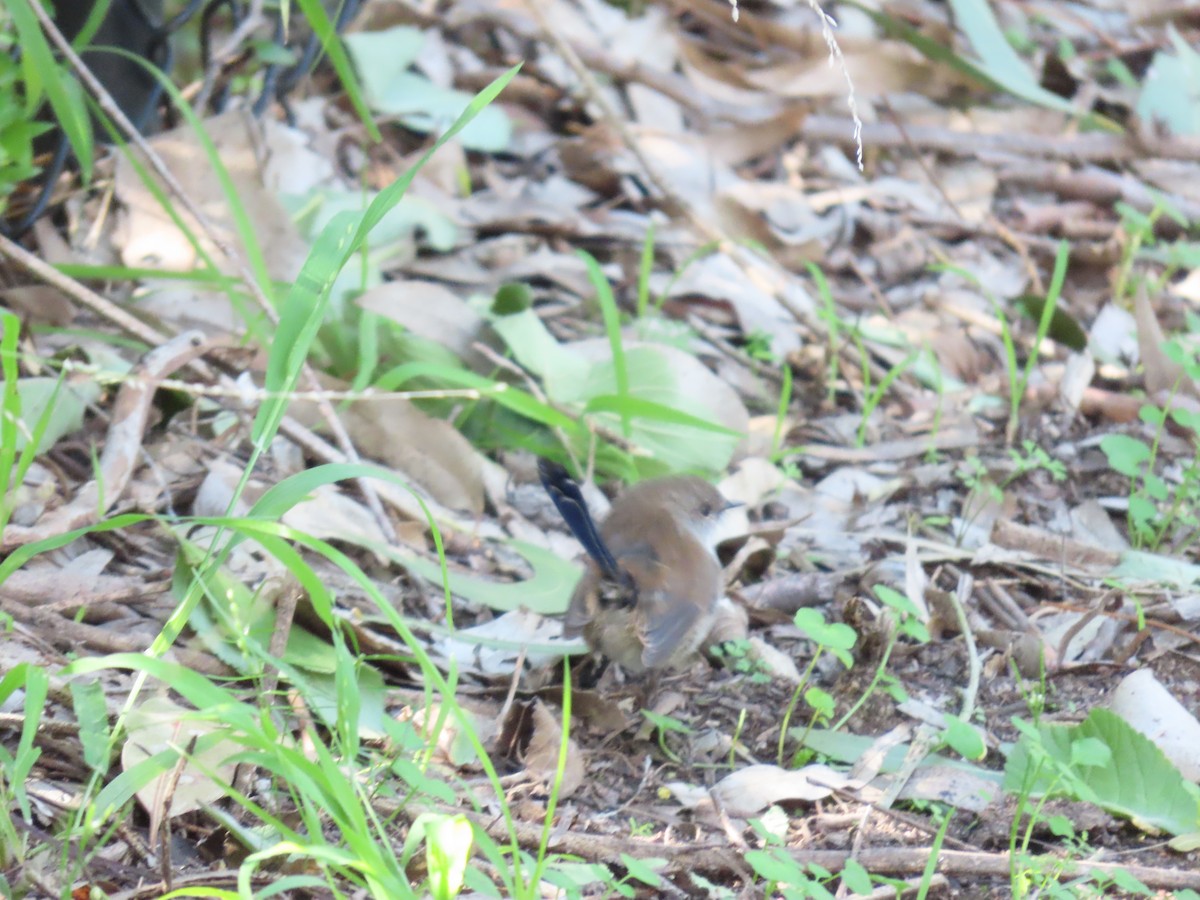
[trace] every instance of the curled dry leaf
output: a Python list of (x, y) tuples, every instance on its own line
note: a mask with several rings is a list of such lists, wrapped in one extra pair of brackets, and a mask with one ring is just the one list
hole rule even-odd
[(748, 615), (745, 609), (733, 602), (727, 596), (722, 596), (718, 602), (714, 622), (706, 642), (709, 645), (718, 644), (733, 641), (746, 641), (748, 632)]
[(749, 639), (749, 657), (754, 660), (765, 673), (788, 684), (796, 685), (801, 683), (802, 676), (792, 656), (774, 647), (758, 636), (754, 636)]
[(1196, 385), (1186, 374), (1182, 366), (1168, 357), (1162, 348), (1166, 339), (1150, 300), (1147, 287), (1142, 282), (1134, 296), (1134, 312), (1137, 324), (1139, 355), (1144, 367), (1144, 379), (1147, 392), (1151, 395), (1178, 389), (1181, 393), (1196, 396), (1198, 392)]
[(1141, 669), (1125, 677), (1117, 687), (1110, 698), (1108, 705), (1111, 710), (1156, 744), (1185, 777), (1194, 782), (1200, 782), (1200, 722), (1157, 679), (1150, 669)]
[(744, 818), (752, 816), (777, 803), (789, 801), (816, 801), (830, 796), (835, 790), (846, 786), (849, 782), (846, 776), (827, 766), (811, 765), (798, 770), (790, 770), (766, 764), (749, 766), (727, 776), (711, 789), (712, 796), (729, 815)]
[[(510, 709), (498, 738), (499, 750), (515, 761), (523, 764), (526, 772), (549, 785), (557, 776), (560, 755), (562, 751), (562, 724), (539, 699), (534, 698), (526, 703), (515, 703)], [(569, 738), (559, 790), (560, 796), (567, 797), (572, 795), (582, 783), (584, 775), (583, 757), (574, 741)]]

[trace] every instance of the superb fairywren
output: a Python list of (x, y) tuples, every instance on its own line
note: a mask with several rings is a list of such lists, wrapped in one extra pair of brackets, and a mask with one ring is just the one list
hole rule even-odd
[(629, 489), (614, 501), (610, 513), (599, 528), (591, 516), (578, 485), (561, 465), (540, 459), (538, 475), (569, 528), (590, 556), (585, 574), (574, 591), (564, 621), (564, 634), (570, 638), (582, 634), (589, 646), (633, 674), (680, 665), (694, 656), (712, 627), (723, 585), (721, 567), (714, 552), (721, 515), (732, 506), (713, 485), (695, 476), (675, 476), (648, 480)]

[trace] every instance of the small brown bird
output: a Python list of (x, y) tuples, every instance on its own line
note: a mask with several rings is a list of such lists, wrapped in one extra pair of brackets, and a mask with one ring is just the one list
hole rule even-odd
[(576, 483), (562, 466), (542, 460), (538, 468), (544, 485), (571, 530), (589, 554), (588, 568), (572, 596), (564, 621), (564, 635), (571, 637), (582, 634), (589, 646), (634, 675), (649, 670), (678, 667), (693, 657), (712, 627), (722, 589), (722, 571), (715, 554), (716, 527), (723, 513), (733, 506), (709, 483), (695, 476), (673, 476), (646, 481), (626, 491), (613, 504), (609, 515), (598, 530)]

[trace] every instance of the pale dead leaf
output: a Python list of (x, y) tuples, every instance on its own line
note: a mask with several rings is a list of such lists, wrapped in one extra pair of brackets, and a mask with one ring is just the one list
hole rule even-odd
[[(204, 120), (205, 131), (217, 147), (258, 237), (271, 277), (286, 282), (295, 278), (306, 255), (306, 248), (285, 210), (274, 196), (263, 187), (256, 135), (258, 124), (244, 112), (235, 111)], [(123, 260), (127, 265), (188, 271), (198, 265), (194, 248), (141, 179), (132, 163), (123, 155), (118, 157), (116, 172), (116, 194), (127, 210), (118, 238)], [(231, 211), (220, 182), (190, 125), (185, 125), (150, 139), (152, 146), (198, 206), (231, 244), (238, 242)], [(220, 265), (230, 265), (203, 236), (201, 242)], [(178, 212), (198, 234), (199, 230), (183, 209)]]
[[(266, 188), (277, 195), (303, 195), (323, 185), (336, 183), (336, 171), (331, 160), (336, 158), (336, 138), (325, 125), (323, 116), (319, 119), (309, 115), (306, 121), (307, 129), (320, 129), (314, 135), (270, 117), (261, 120), (263, 130), (262, 143), (264, 154), (262, 181)], [(330, 145), (319, 150), (312, 146), (314, 139)]]
[(1123, 370), (1138, 357), (1137, 319), (1130, 312), (1113, 303), (1108, 303), (1101, 308), (1095, 318), (1089, 331), (1089, 349), (1101, 363), (1111, 366), (1118, 366)]
[(911, 774), (898, 795), (899, 799), (930, 801), (948, 804), (955, 808), (976, 812), (982, 811), (1003, 792), (998, 781), (961, 767), (948, 765), (921, 765)]
[(712, 129), (708, 134), (706, 144), (716, 159), (730, 166), (739, 166), (784, 148), (799, 132), (808, 110), (798, 105), (783, 110), (759, 122), (748, 122), (728, 127)]
[[(524, 757), (526, 770), (547, 784), (552, 783), (556, 777), (562, 741), (562, 729), (560, 720), (552, 715), (544, 704), (535, 699), (532, 703), (530, 731)], [(560, 796), (571, 797), (583, 782), (585, 771), (583, 755), (574, 739), (568, 739), (568, 744), (563, 775), (559, 787)]]
[(1073, 538), (1081, 544), (1093, 546), (1120, 554), (1129, 548), (1128, 538), (1114, 523), (1108, 511), (1095, 498), (1084, 501), (1070, 511)]
[(731, 641), (741, 642), (747, 640), (748, 628), (748, 614), (744, 608), (734, 603), (727, 596), (722, 596), (717, 603), (714, 622), (704, 643), (707, 647)]
[[(205, 130), (217, 147), (262, 250), (268, 273), (275, 281), (292, 282), (298, 273), (308, 250), (278, 199), (263, 186), (258, 149), (259, 127), (246, 112), (234, 111), (204, 121)], [(127, 266), (189, 272), (199, 265), (196, 249), (156, 199), (125, 154), (116, 157), (115, 193), (123, 208), (113, 240)], [(233, 215), (220, 181), (189, 124), (151, 138), (151, 145), (226, 243), (237, 247), (239, 240)], [(240, 319), (223, 293), (199, 291), (193, 286), (164, 281), (144, 296), (139, 305), (141, 310), (178, 326), (192, 324), (241, 334)], [(203, 233), (184, 209), (177, 211), (222, 272), (232, 273), (232, 264)]]
[[(193, 747), (191, 742), (225, 730), (220, 724), (194, 719), (195, 711), (179, 706), (165, 696), (149, 696), (125, 718), (126, 739), (121, 752), (122, 767), (127, 771), (152, 756), (168, 750), (192, 753), (175, 782), (176, 767), (171, 766), (136, 791), (136, 798), (151, 817), (150, 833), (152, 846), (159, 832), (158, 824), (164, 815), (170, 818), (198, 809), (225, 796), (226, 791), (220, 782), (231, 783), (237, 766), (225, 761), (245, 748), (229, 740), (221, 739), (210, 746)], [(175, 785), (169, 809), (165, 805), (172, 781)]]
[[(341, 411), (341, 418), (354, 444), (364, 456), (372, 457), (405, 476), (442, 506), (477, 514), (483, 510), (483, 489), (480, 454), (460, 432), (447, 422), (429, 416), (406, 398), (364, 398)], [(295, 401), (291, 408), (293, 415), (304, 424), (315, 425), (319, 417), (310, 401)]]
[(802, 676), (792, 656), (771, 645), (758, 636), (751, 636), (749, 640), (749, 657), (757, 662), (765, 673), (788, 684), (796, 685), (802, 682)]
[(446, 715), (436, 736), (430, 733), (441, 717), (441, 706), (433, 702), (427, 709), (404, 710), (400, 718), (408, 717), (423, 739), (435, 742), (440, 760), (457, 768), (471, 765), (477, 758), (474, 742), (468, 738), (466, 728), (470, 730), (484, 746), (489, 746), (499, 732), (499, 708), (488, 703), (486, 709), (474, 708), (461, 708), (461, 716), (467, 720), (464, 724), (454, 712)]
[(815, 262), (824, 256), (825, 248), (844, 227), (843, 218), (837, 215), (822, 216), (816, 213), (802, 192), (786, 184), (740, 181), (729, 185), (714, 197), (714, 210), (724, 232), (747, 237), (764, 245), (773, 257), (789, 268), (800, 269), (808, 262)]
[(355, 301), (363, 308), (397, 323), (417, 336), (444, 347), (474, 370), (484, 372), (491, 364), (480, 353), (472, 348), (473, 343), (483, 340), (487, 329), (484, 317), (468, 303), (442, 284), (424, 280), (391, 280), (368, 290)]
[[(782, 357), (800, 348), (801, 336), (795, 319), (780, 302), (775, 293), (776, 285), (748, 277), (751, 272), (766, 273), (759, 269), (748, 270), (725, 253), (714, 253), (692, 263), (672, 285), (669, 296), (674, 297), (696, 296), (722, 301), (732, 308), (744, 333), (762, 332), (771, 336), (773, 352)], [(779, 290), (787, 293), (789, 300), (795, 302), (797, 298), (780, 285)], [(810, 299), (806, 303), (795, 303), (802, 308), (812, 304)]]
[(846, 776), (825, 765), (812, 765), (797, 769), (786, 769), (773, 765), (760, 764), (750, 766), (732, 773), (721, 780), (711, 790), (714, 799), (729, 815), (741, 818), (748, 818), (775, 804), (787, 801), (813, 802), (831, 796), (835, 790), (845, 787), (850, 781)]
[[(945, 66), (933, 66), (914, 49), (903, 43), (872, 40), (854, 42), (868, 45), (856, 48), (841, 37), (845, 65), (852, 74), (855, 93), (864, 98), (894, 94), (917, 89), (923, 97), (935, 98), (966, 82)], [(815, 55), (811, 58), (793, 59), (778, 65), (749, 70), (744, 73), (746, 84), (786, 99), (845, 97), (847, 90), (846, 77), (840, 66), (831, 66), (826, 54)]]
[(1108, 708), (1157, 745), (1186, 778), (1194, 782), (1200, 782), (1200, 722), (1157, 679), (1151, 669), (1141, 669), (1126, 676), (1116, 688), (1108, 702)]
[(310, 498), (302, 501), (284, 513), (282, 520), (284, 524), (305, 534), (328, 540), (342, 540), (361, 545), (386, 545), (388, 541), (373, 515), (365, 506), (342, 493), (335, 484), (323, 484), (311, 491)]
[(1183, 299), (1189, 301), (1193, 304), (1200, 304), (1200, 268), (1194, 268), (1181, 281), (1171, 286), (1171, 292)]
[(455, 660), (460, 670), (489, 678), (506, 678), (512, 675), (516, 662), (524, 649), (526, 665), (534, 669), (546, 667), (570, 650), (579, 650), (580, 641), (563, 639), (561, 622), (524, 609), (505, 613), (490, 621), (465, 629), (460, 629), (434, 643), (435, 650), (446, 658)]
[(1084, 614), (1069, 612), (1051, 612), (1045, 615), (1030, 617), (1046, 645), (1055, 649), (1058, 661), (1063, 664), (1093, 662), (1109, 658), (1119, 636), (1123, 624), (1104, 616), (1090, 617)]
[(1166, 339), (1150, 300), (1148, 290), (1144, 283), (1140, 283), (1133, 299), (1134, 313), (1137, 325), (1137, 334), (1139, 353), (1144, 369), (1144, 380), (1147, 393), (1152, 395), (1162, 392), (1175, 390), (1177, 385), (1179, 391), (1195, 395), (1197, 391), (1195, 384), (1186, 375), (1181, 365), (1168, 358), (1163, 351), (1163, 345)]
[(723, 495), (730, 501), (743, 504), (748, 507), (756, 506), (781, 487), (787, 479), (779, 469), (767, 459), (760, 457), (749, 457), (739, 461), (732, 473), (718, 483), (718, 487)]
[(250, 494), (250, 484), (231, 510), (230, 505), (233, 501), (235, 489), (242, 477), (242, 469), (223, 459), (215, 459), (209, 464), (207, 473), (196, 493), (192, 508), (192, 514), (199, 517), (212, 517), (228, 515), (243, 516), (247, 514), (252, 504), (263, 491), (262, 485), (256, 491)]
[(1077, 413), (1082, 402), (1084, 394), (1093, 381), (1096, 371), (1096, 366), (1091, 354), (1086, 351), (1082, 353), (1070, 353), (1059, 381), (1058, 394), (1065, 407), (1072, 413)]

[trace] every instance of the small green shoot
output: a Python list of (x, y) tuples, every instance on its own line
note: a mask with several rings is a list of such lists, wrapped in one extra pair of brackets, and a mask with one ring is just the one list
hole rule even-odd
[(643, 708), (640, 713), (654, 726), (657, 743), (659, 747), (668, 758), (677, 764), (683, 763), (681, 757), (668, 746), (667, 739), (667, 733), (673, 733), (690, 735), (693, 731), (687, 724), (674, 717), (662, 714)]
[[(864, 379), (864, 384), (867, 388), (859, 425), (856, 435), (856, 446), (860, 448), (865, 446), (867, 428), (871, 415), (883, 399), (886, 392), (899, 376), (909, 369), (920, 357), (920, 351), (915, 350), (888, 370), (878, 384), (871, 388), (869, 377)], [(860, 339), (859, 346), (863, 356), (865, 373), (870, 371), (866, 365), (867, 355)]]
[(769, 671), (760, 660), (750, 654), (750, 642), (744, 639), (727, 641), (712, 646), (709, 651), (714, 656), (721, 661), (723, 666), (732, 671), (746, 676), (752, 684), (765, 684), (771, 680)]
[(928, 630), (921, 621), (919, 611), (909, 598), (889, 586), (877, 584), (874, 589), (876, 596), (892, 613), (892, 628), (871, 680), (859, 698), (833, 726), (833, 730), (841, 730), (881, 685), (900, 703), (906, 695), (902, 686), (893, 678), (886, 673), (886, 667), (898, 639), (902, 636), (918, 643), (926, 643), (931, 639)]
[(782, 455), (787, 419), (787, 413), (791, 402), (793, 387), (793, 377), (791, 367), (785, 362), (781, 365), (782, 381), (779, 400), (776, 412), (776, 422), (772, 437), (771, 451), (769, 457), (772, 462), (778, 463)]
[[(1200, 414), (1173, 405), (1174, 393), (1181, 389), (1178, 383), (1172, 395), (1165, 401), (1166, 409), (1148, 404), (1140, 409), (1140, 420), (1154, 430), (1149, 442), (1139, 437), (1121, 433), (1108, 434), (1101, 439), (1100, 446), (1112, 469), (1130, 480), (1127, 516), (1130, 540), (1136, 548), (1156, 551), (1165, 544), (1169, 544), (1175, 553), (1181, 553), (1200, 537), (1200, 450), (1182, 464), (1170, 482), (1156, 471), (1159, 459), (1160, 444), (1169, 422), (1192, 431), (1200, 430)], [(1180, 378), (1194, 381), (1200, 377), (1200, 352), (1180, 340), (1169, 340), (1163, 347), (1165, 355), (1182, 369)]]
[(768, 332), (761, 330), (754, 330), (745, 336), (744, 350), (752, 359), (771, 364), (775, 364), (778, 360), (772, 348), (773, 336)]
[(796, 612), (793, 623), (815, 644), (816, 648), (795, 689), (783, 716), (777, 750), (777, 761), (780, 766), (784, 765), (786, 743), (791, 719), (802, 695), (815, 714), (809, 723), (809, 729), (819, 721), (825, 721), (832, 716), (833, 706), (832, 699), (828, 693), (816, 688), (805, 689), (823, 653), (830, 652), (847, 669), (853, 668), (853, 658), (849, 652), (857, 641), (857, 635), (851, 627), (842, 623), (827, 623), (821, 611), (805, 607)]

